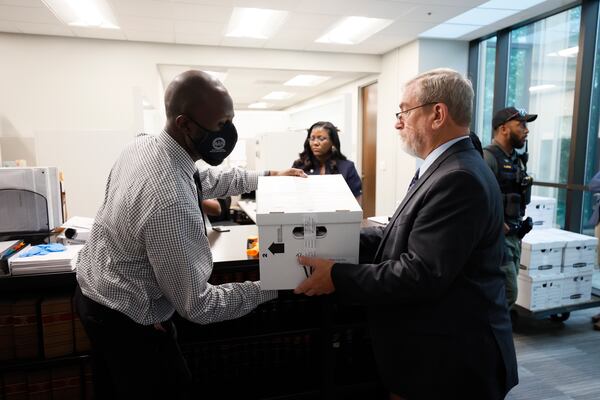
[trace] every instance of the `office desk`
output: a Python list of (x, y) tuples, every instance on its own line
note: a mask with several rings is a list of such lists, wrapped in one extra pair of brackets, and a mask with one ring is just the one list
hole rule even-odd
[[(192, 323), (178, 316), (174, 316), (181, 348), (192, 374), (195, 385), (204, 398), (235, 399), (293, 400), (304, 399), (385, 399), (385, 393), (377, 378), (367, 330), (364, 323), (364, 310), (360, 307), (339, 305), (329, 296), (314, 297), (298, 296), (289, 291), (280, 291), (278, 299), (263, 304), (247, 315), (237, 319), (204, 325)], [(249, 259), (245, 253), (247, 237), (257, 235), (257, 225), (226, 226), (229, 232), (210, 232), (209, 237), (215, 266), (208, 282), (215, 284), (257, 280), (259, 276), (258, 259)], [(68, 273), (11, 277), (0, 279), (0, 300), (10, 300), (31, 294), (40, 297), (55, 295), (70, 296), (75, 286), (75, 273)], [(90, 359), (89, 352), (74, 352), (63, 357), (47, 359), (42, 355), (35, 359), (0, 361), (0, 382), (11, 374), (32, 371), (41, 371), (46, 373), (62, 366), (76, 366), (81, 384), (81, 400), (88, 395), (90, 376), (88, 366)], [(42, 316), (38, 314), (36, 318), (41, 324)], [(227, 284), (223, 290), (230, 290)]]
[(252, 221), (256, 224), (256, 212), (257, 208), (255, 200), (239, 200), (238, 202), (238, 206), (245, 212)]

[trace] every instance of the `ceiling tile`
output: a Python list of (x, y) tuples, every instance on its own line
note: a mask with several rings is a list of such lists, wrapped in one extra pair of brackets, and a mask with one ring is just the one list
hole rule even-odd
[(67, 26), (63, 25), (53, 24), (43, 24), (24, 22), (16, 22), (18, 29), (24, 33), (31, 34), (51, 35), (66, 36), (74, 36), (74, 35)]
[(348, 16), (346, 8), (347, 0), (299, 0), (296, 10), (308, 13), (323, 14), (335, 15), (342, 16), (340, 15)]
[(19, 21), (34, 23), (42, 23), (51, 24), (60, 22), (48, 8), (44, 7), (21, 7), (0, 5), (0, 15), (2, 20)]
[(169, 0), (173, 3), (178, 4), (176, 3), (193, 4), (209, 5), (222, 6), (232, 6), (233, 2), (233, 0)]
[(39, 0), (0, 0), (0, 5), (9, 5), (23, 7), (45, 7), (45, 5)]
[(214, 46), (218, 46), (222, 40), (222, 36), (217, 34), (202, 34), (180, 33), (175, 32), (175, 42), (181, 44), (205, 45)]
[(217, 35), (222, 36), (225, 32), (225, 25), (221, 24), (205, 22), (200, 23), (191, 21), (175, 21), (174, 25), (175, 33), (190, 34), (202, 34)]
[(7, 32), (20, 33), (21, 31), (17, 28), (17, 23), (10, 21), (4, 21), (0, 20), (0, 32)]
[(149, 31), (170, 33), (174, 31), (174, 25), (173, 20), (169, 19), (162, 19), (148, 18), (128, 16), (124, 16), (121, 18), (119, 18), (119, 23), (122, 30), (126, 31), (130, 30), (145, 31)]
[(297, 0), (279, 0), (275, 1), (269, 0), (233, 0), (233, 7), (258, 8), (266, 9), (285, 10), (292, 11), (296, 10), (300, 10)]
[(403, 21), (409, 21), (428, 22), (437, 23), (444, 22), (470, 9), (466, 7), (447, 6), (439, 5), (426, 5), (415, 5), (407, 6), (406, 11), (399, 19)]
[(173, 32), (141, 31), (143, 30), (128, 30), (124, 32), (128, 40), (138, 41), (153, 42), (170, 43), (174, 43), (175, 40)]
[(200, 5), (179, 3), (174, 5), (174, 18), (178, 20), (187, 20), (202, 21), (216, 23), (225, 23), (229, 21), (233, 8), (231, 7), (221, 7), (206, 5)]
[(369, 1), (357, 0), (349, 0), (346, 6), (346, 15), (359, 16), (375, 18), (395, 19), (405, 14), (407, 9), (414, 7), (414, 5), (388, 1), (373, 0)]
[(166, 2), (135, 0), (114, 0), (114, 11), (119, 15), (127, 15), (139, 17), (158, 18), (171, 18), (173, 15), (173, 10), (174, 6), (171, 2)]
[(77, 37), (94, 38), (102, 39), (121, 40), (125, 40), (127, 39), (123, 31), (119, 29), (104, 29), (96, 28), (74, 27), (69, 27)]
[(316, 31), (315, 36), (318, 37), (324, 32), (330, 28), (333, 24), (339, 20), (339, 16), (320, 14), (298, 13), (291, 13), (289, 16), (284, 25), (285, 29), (310, 29)]
[(223, 37), (223, 39), (220, 44), (225, 46), (240, 47), (244, 47), (261, 48), (266, 44), (266, 40), (247, 38), (227, 37)]

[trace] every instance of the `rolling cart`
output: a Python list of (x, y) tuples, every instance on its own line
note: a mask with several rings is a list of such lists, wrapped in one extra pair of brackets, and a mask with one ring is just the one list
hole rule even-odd
[(548, 309), (537, 311), (532, 311), (515, 304), (511, 312), (511, 318), (513, 319), (513, 323), (522, 317), (526, 317), (536, 319), (550, 318), (552, 321), (561, 322), (567, 321), (572, 311), (580, 310), (597, 307), (600, 307), (600, 289), (593, 288), (591, 300), (582, 303)]

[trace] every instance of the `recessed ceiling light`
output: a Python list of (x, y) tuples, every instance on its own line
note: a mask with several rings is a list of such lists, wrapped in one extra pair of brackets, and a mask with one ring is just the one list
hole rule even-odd
[(110, 6), (106, 0), (41, 0), (55, 15), (59, 19), (64, 23), (72, 26), (102, 28), (107, 29), (120, 29), (115, 18)]
[(274, 91), (270, 93), (263, 97), (263, 99), (270, 100), (282, 100), (287, 99), (293, 97), (296, 93), (292, 93), (283, 91)]
[(315, 75), (305, 74), (300, 74), (284, 83), (284, 85), (291, 86), (315, 86), (320, 84), (331, 78), (330, 76)]
[(271, 104), (264, 102), (256, 102), (248, 105), (248, 108), (255, 109), (265, 109), (270, 107), (271, 105)]
[(331, 29), (315, 41), (321, 43), (330, 43), (350, 45), (359, 43), (383, 29), (395, 21), (394, 20), (351, 16), (343, 19)]
[(231, 37), (242, 37), (260, 39), (267, 39), (272, 36), (274, 32), (278, 30), (285, 21), (288, 15), (288, 11), (283, 11), (267, 9), (251, 8), (243, 8), (235, 7), (228, 25), (226, 36)]

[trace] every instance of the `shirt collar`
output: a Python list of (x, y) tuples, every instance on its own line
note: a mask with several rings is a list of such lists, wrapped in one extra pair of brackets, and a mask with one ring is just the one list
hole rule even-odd
[(193, 177), (193, 174), (198, 170), (194, 162), (190, 156), (180, 145), (174, 138), (163, 129), (161, 133), (158, 136), (158, 142), (162, 144), (173, 161), (191, 178)]
[(440, 156), (449, 148), (454, 144), (461, 140), (468, 139), (470, 136), (462, 136), (451, 140), (439, 146), (430, 153), (423, 162), (419, 168), (419, 177), (423, 176), (429, 167), (434, 163), (436, 159)]

